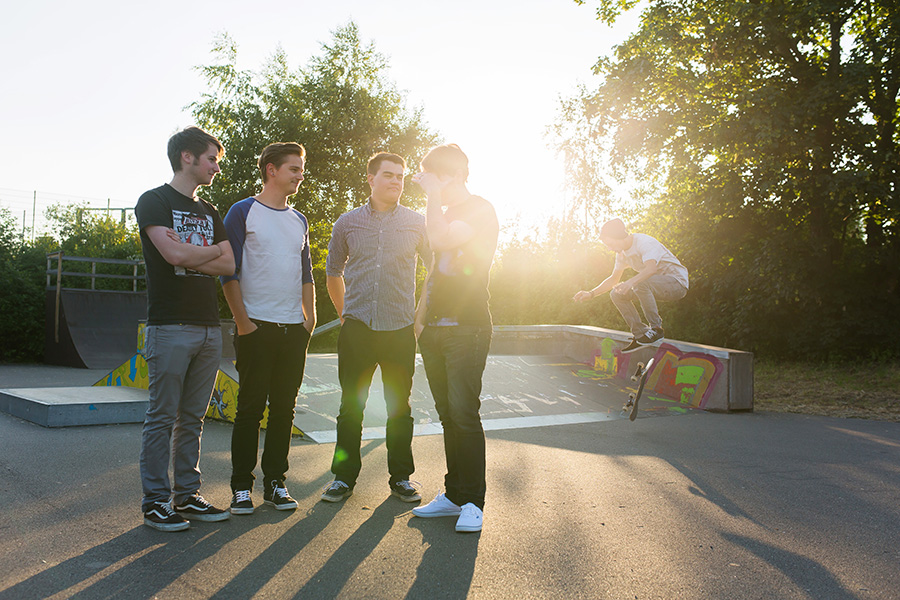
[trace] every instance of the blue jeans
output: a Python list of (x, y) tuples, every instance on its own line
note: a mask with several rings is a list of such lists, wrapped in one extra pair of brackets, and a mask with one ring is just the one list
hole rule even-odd
[[(662, 329), (662, 321), (658, 310), (657, 301), (669, 302), (681, 299), (686, 295), (687, 290), (676, 278), (666, 275), (654, 275), (634, 286), (630, 292), (623, 295), (613, 291), (609, 292), (611, 299), (625, 321), (629, 329), (635, 338), (641, 337), (651, 329)], [(649, 325), (643, 323), (634, 304), (635, 299), (639, 302)]]
[(480, 416), (482, 378), (491, 341), (492, 329), (488, 326), (427, 326), (420, 335), (419, 345), (428, 381), (442, 425), (447, 471), (445, 478), (445, 493), (447, 498), (459, 506), (471, 502), (483, 510), (486, 490), (485, 465), (485, 438)]
[(338, 341), (338, 375), (342, 390), (341, 404), (337, 422), (337, 441), (331, 469), (336, 479), (342, 481), (352, 488), (355, 484), (361, 469), (361, 442), (363, 415), (376, 365), (381, 367), (387, 412), (386, 439), (388, 458), (389, 483), (407, 480), (415, 470), (411, 447), (414, 423), (409, 402), (415, 365), (415, 337), (412, 325), (395, 331), (374, 331), (363, 323), (353, 319), (346, 319), (341, 328)]
[(153, 502), (168, 502), (174, 492), (169, 479), (169, 463), (173, 462), (175, 503), (179, 504), (198, 491), (201, 483), (199, 466), (200, 442), (204, 419), (215, 383), (222, 351), (221, 330), (219, 326), (163, 325), (146, 327), (145, 357), (149, 372), (149, 405), (143, 426), (140, 465), (143, 494), (142, 507), (145, 512)]
[(269, 410), (261, 465), (265, 484), (269, 485), (273, 479), (283, 482), (288, 470), (288, 457), (297, 395), (302, 381), (310, 335), (302, 324), (279, 325), (261, 321), (254, 321), (259, 327), (251, 333), (237, 337), (235, 341), (237, 360), (236, 366), (240, 376), (237, 410), (231, 440), (232, 465), (231, 490), (252, 490), (255, 478), (253, 472), (257, 464), (260, 426), (267, 403)]

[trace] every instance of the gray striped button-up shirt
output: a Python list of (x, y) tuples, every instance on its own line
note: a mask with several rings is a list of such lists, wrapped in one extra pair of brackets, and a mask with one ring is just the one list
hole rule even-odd
[(326, 262), (326, 275), (333, 277), (343, 276), (345, 284), (343, 317), (361, 321), (374, 331), (394, 331), (414, 323), (416, 256), (420, 256), (428, 266), (432, 255), (427, 242), (425, 216), (399, 204), (388, 212), (375, 211), (369, 200), (365, 205), (341, 215), (334, 224)]

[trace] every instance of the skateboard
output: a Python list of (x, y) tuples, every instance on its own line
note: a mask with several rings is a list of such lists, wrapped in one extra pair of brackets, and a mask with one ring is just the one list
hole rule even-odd
[(629, 394), (629, 399), (623, 407), (623, 413), (630, 410), (629, 415), (629, 421), (635, 421), (637, 414), (639, 401), (654, 363), (654, 359), (652, 357), (646, 364), (642, 363), (638, 363), (635, 373), (630, 377), (633, 382), (640, 382), (636, 393), (633, 392)]

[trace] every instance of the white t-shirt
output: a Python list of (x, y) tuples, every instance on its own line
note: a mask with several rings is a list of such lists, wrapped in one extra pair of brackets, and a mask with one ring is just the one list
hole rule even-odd
[(302, 310), (302, 285), (313, 282), (309, 241), (309, 229), (306, 217), (293, 208), (273, 209), (251, 197), (234, 204), (226, 215), (224, 223), (235, 258), (236, 270), (235, 275), (221, 278), (223, 284), (230, 280), (239, 279), (243, 301), (248, 317), (269, 322), (295, 324), (304, 322)]
[(689, 282), (688, 271), (672, 253), (661, 243), (650, 235), (637, 233), (632, 234), (633, 242), (630, 248), (622, 252), (616, 252), (615, 270), (629, 267), (639, 272), (647, 260), (656, 260), (658, 267), (658, 274), (670, 276), (674, 278), (688, 290)]

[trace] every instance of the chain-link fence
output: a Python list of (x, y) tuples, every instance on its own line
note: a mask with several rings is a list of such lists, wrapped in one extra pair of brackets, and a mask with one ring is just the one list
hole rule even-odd
[(48, 232), (49, 222), (46, 217), (47, 208), (57, 205), (76, 205), (83, 208), (76, 212), (76, 218), (81, 218), (84, 212), (100, 213), (125, 223), (134, 223), (134, 203), (108, 198), (99, 198), (35, 191), (0, 188), (0, 208), (6, 208), (16, 221), (23, 239), (32, 241), (37, 237)]

